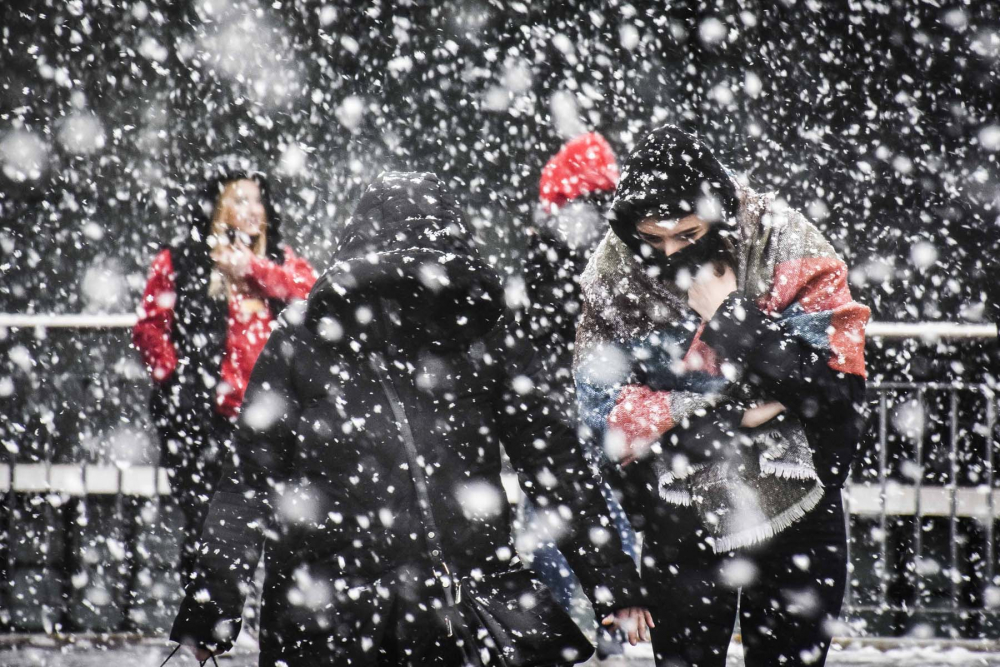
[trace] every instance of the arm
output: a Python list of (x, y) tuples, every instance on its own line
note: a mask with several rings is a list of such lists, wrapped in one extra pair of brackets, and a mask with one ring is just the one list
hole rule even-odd
[(245, 279), (254, 287), (260, 290), (266, 297), (287, 301), (306, 298), (318, 278), (308, 260), (295, 255), (292, 249), (285, 247), (285, 263), (278, 264), (265, 257), (252, 256)]
[[(578, 369), (577, 378), (581, 412), (597, 443), (601, 443), (609, 456), (620, 465), (628, 465), (664, 442), (663, 435), (678, 427), (686, 431), (695, 421), (705, 421), (708, 414), (726, 410), (724, 431), (730, 430), (733, 404), (718, 397), (726, 387), (726, 379), (716, 375), (714, 354), (681, 326), (677, 325), (648, 334), (627, 348), (632, 370), (617, 384), (610, 384), (604, 369), (614, 364), (616, 355), (597, 349)], [(700, 440), (684, 437), (672, 439), (669, 444), (691, 449), (682, 453), (696, 462), (714, 456), (714, 452), (705, 452)]]
[(273, 510), (268, 499), (271, 487), (288, 477), (289, 459), (294, 444), (292, 426), (299, 410), (297, 397), (291, 386), (290, 376), (293, 360), (288, 358), (291, 342), (288, 328), (279, 328), (272, 335), (257, 361), (250, 379), (234, 439), (235, 457), (227, 463), (218, 489), (213, 497), (202, 534), (196, 573), (186, 586), (186, 593), (170, 635), (172, 640), (220, 652), (229, 650), (240, 630), (244, 603), (263, 548), (265, 530), (271, 523)]
[(155, 258), (151, 265), (147, 282), (142, 298), (138, 321), (132, 330), (132, 340), (155, 381), (164, 382), (173, 374), (177, 361), (175, 348), (171, 337), (174, 317), (175, 288), (170, 250), (163, 250)]
[(801, 419), (812, 442), (816, 467), (824, 484), (838, 486), (843, 484), (864, 427), (864, 406), (865, 382), (863, 376), (834, 370), (829, 363), (829, 353), (823, 354), (789, 331), (787, 327), (769, 317), (750, 301), (733, 293), (723, 303), (709, 322), (701, 339), (744, 374), (745, 381), (778, 400)]
[[(576, 434), (559, 420), (545, 395), (537, 389), (542, 379), (539, 375), (541, 368), (533, 347), (523, 334), (508, 324), (506, 328), (505, 385), (496, 398), (495, 407), (504, 443), (511, 460), (522, 476), (524, 490), (540, 510), (556, 512), (566, 521), (566, 529), (558, 540), (558, 546), (581, 581), (600, 619), (611, 611), (641, 604), (640, 585), (634, 564), (623, 552), (620, 539), (608, 515), (606, 504), (598, 486), (600, 482), (584, 458)], [(531, 387), (525, 391), (524, 378), (531, 381)]]

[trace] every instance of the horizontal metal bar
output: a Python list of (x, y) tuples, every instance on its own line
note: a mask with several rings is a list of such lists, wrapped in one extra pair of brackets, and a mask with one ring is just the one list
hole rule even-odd
[(130, 328), (134, 326), (139, 318), (134, 314), (20, 314), (0, 313), (0, 327), (7, 328), (111, 328)]
[[(870, 648), (880, 652), (885, 652), (900, 649), (930, 649), (938, 651), (957, 649), (978, 653), (993, 653), (1000, 652), (1000, 643), (995, 639), (950, 639), (940, 638), (918, 639), (911, 637), (873, 636), (834, 636), (831, 644), (841, 648)], [(925, 665), (930, 663), (925, 658), (914, 663), (904, 657), (902, 663), (898, 659), (883, 663), (884, 657), (865, 655), (862, 664), (852, 661), (846, 664), (860, 664)], [(975, 664), (985, 656), (965, 657), (962, 664)], [(949, 658), (942, 664), (957, 664)], [(973, 612), (984, 610), (969, 610)], [(984, 661), (979, 664), (989, 664)], [(940, 656), (936, 652), (933, 656)]]
[[(171, 493), (166, 469), (153, 466), (134, 466), (120, 468), (114, 465), (21, 463), (12, 468), (6, 464), (0, 464), (0, 493), (13, 488), (14, 492), (33, 493), (62, 493), (75, 496), (123, 494), (133, 496), (152, 496), (156, 494), (155, 475), (159, 474), (158, 492), (162, 495)], [(986, 486), (974, 487), (959, 487), (956, 491), (956, 516), (983, 519), (990, 515), (989, 491)], [(874, 484), (848, 484), (845, 490), (849, 497), (851, 514), (859, 516), (879, 516), (882, 508), (880, 500), (881, 486)], [(917, 487), (890, 482), (886, 486), (885, 511), (887, 515), (911, 516), (916, 512)], [(947, 486), (923, 486), (918, 489), (922, 516), (951, 516), (951, 495)], [(515, 504), (519, 498), (520, 490), (516, 474), (504, 474), (502, 480), (507, 496)], [(1000, 516), (1000, 490), (993, 490), (994, 516)]]
[(14, 465), (0, 464), (0, 492), (5, 492), (12, 489), (16, 492), (31, 493), (59, 493), (75, 496), (124, 494), (122, 495), (151, 497), (158, 494), (165, 495), (171, 493), (167, 469), (153, 466), (133, 466), (120, 468), (112, 465), (23, 463)]
[(998, 328), (996, 323), (968, 323), (934, 322), (902, 323), (896, 322), (870, 322), (866, 328), (866, 335), (870, 338), (923, 338), (936, 339), (941, 338), (998, 339)]
[(949, 606), (912, 606), (906, 607), (895, 605), (882, 606), (878, 605), (845, 605), (842, 610), (844, 614), (848, 614), (861, 612), (878, 613), (921, 614), (931, 614), (954, 615), (963, 614), (992, 616), (1000, 614), (1000, 609), (992, 608), (961, 606), (956, 608)]
[[(990, 489), (986, 485), (974, 487), (958, 487), (955, 491), (955, 517), (986, 518), (990, 515)], [(882, 509), (880, 498), (881, 486), (876, 484), (849, 484), (844, 488), (850, 499), (850, 507), (852, 515), (873, 516), (880, 516)], [(890, 481), (886, 484), (885, 497), (885, 514), (890, 515), (913, 516), (916, 512), (918, 495), (916, 486), (904, 485)], [(951, 489), (946, 486), (935, 486), (921, 485), (919, 489), (920, 511), (922, 516), (950, 517), (952, 508), (951, 501)], [(997, 509), (1000, 502), (1000, 490), (993, 490), (993, 506)], [(1000, 516), (1000, 512), (994, 510), (994, 516)]]
[[(870, 322), (866, 328), (866, 337), (873, 338), (929, 339), (949, 338), (972, 339), (998, 339), (998, 326), (994, 323), (918, 322), (914, 323), (886, 322)], [(11, 328), (129, 328), (135, 325), (138, 316), (134, 314), (31, 314), (0, 313), (0, 327)]]
[(940, 382), (927, 381), (913, 382), (885, 382), (873, 381), (866, 384), (867, 389), (875, 391), (898, 390), (928, 390), (932, 391), (939, 390), (970, 391), (979, 392), (987, 396), (992, 396), (994, 391), (992, 386), (986, 383)]

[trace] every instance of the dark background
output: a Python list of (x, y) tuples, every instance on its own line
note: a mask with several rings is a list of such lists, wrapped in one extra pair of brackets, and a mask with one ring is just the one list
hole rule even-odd
[[(881, 321), (990, 318), (995, 297), (999, 130), (997, 113), (1000, 24), (995, 3), (837, 2), (520, 3), (516, 2), (356, 3), (354, 9), (312, 1), (6, 1), (0, 12), (0, 136), (6, 147), (0, 186), (3, 264), (0, 302), (8, 313), (131, 309), (153, 252), (178, 230), (177, 203), (206, 159), (224, 152), (246, 152), (281, 180), (284, 209), (297, 244), (321, 267), (360, 190), (372, 175), (387, 167), (436, 171), (451, 180), (500, 265), (516, 267), (520, 228), (530, 217), (541, 167), (563, 140), (587, 128), (604, 131), (622, 158), (640, 135), (662, 122), (674, 122), (703, 135), (728, 164), (762, 188), (772, 188), (827, 229), (854, 268), (852, 286)], [(10, 159), (25, 143), (37, 147), (39, 160)], [(38, 163), (38, 178), (25, 178), (16, 167)]]

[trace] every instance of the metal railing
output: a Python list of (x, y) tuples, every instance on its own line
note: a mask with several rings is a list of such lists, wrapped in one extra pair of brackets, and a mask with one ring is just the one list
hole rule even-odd
[[(855, 564), (859, 539), (858, 518), (876, 521), (875, 541), (878, 550), (876, 569), (878, 584), (877, 593), (862, 602), (856, 585), (849, 586), (845, 603), (846, 614), (890, 613), (914, 617), (950, 614), (966, 625), (995, 627), (996, 620), (984, 621), (983, 617), (1000, 615), (1000, 589), (996, 574), (996, 540), (1000, 490), (996, 487), (994, 459), (996, 449), (997, 392), (993, 385), (927, 382), (886, 382), (869, 385), (869, 393), (877, 405), (872, 426), (877, 479), (874, 483), (849, 484), (845, 498), (849, 526), (855, 520), (855, 528), (849, 531), (849, 555)], [(890, 424), (894, 407), (911, 413), (920, 423), (907, 432), (906, 424)], [(932, 557), (927, 554), (927, 537), (936, 537), (938, 552)], [(947, 554), (941, 554), (941, 535), (946, 535)], [(961, 422), (963, 404), (967, 424)], [(938, 484), (928, 483), (928, 478), (937, 478)], [(944, 413), (928, 417), (928, 412)], [(946, 568), (938, 561), (944, 557)]]
[[(1000, 609), (1000, 583), (997, 579), (996, 523), (1000, 509), (1000, 488), (996, 486), (994, 460), (997, 402), (996, 388), (991, 385), (924, 382), (870, 382), (869, 393), (873, 410), (864, 452), (845, 494), (852, 571), (845, 601), (847, 617), (946, 615), (956, 618), (995, 616)], [(54, 461), (48, 448), (40, 459), (25, 461), (8, 451), (6, 463), (0, 463), (0, 494), (6, 495), (7, 547), (0, 543), (0, 566), (9, 578), (16, 566), (9, 539), (18, 532), (16, 504), (36, 498), (74, 509), (78, 518), (62, 518), (69, 530), (91, 505), (110, 504), (126, 560), (132, 559), (141, 535), (135, 527), (127, 528), (130, 516), (155, 506), (157, 513), (170, 491), (166, 470), (153, 465), (108, 464), (97, 461)], [(0, 329), (27, 331), (44, 346), (47, 330), (87, 330), (91, 332), (127, 328), (135, 323), (134, 315), (0, 315)], [(875, 322), (868, 325), (868, 339), (997, 340), (997, 325), (937, 323), (896, 324)], [(921, 428), (910, 428), (900, 411), (916, 414)], [(72, 539), (61, 539), (67, 558), (74, 557)], [(133, 562), (123, 580), (133, 585), (137, 564)], [(516, 480), (504, 479), (509, 495), (518, 493)], [(74, 629), (74, 623), (54, 611), (65, 629)], [(18, 627), (0, 612), (0, 627)], [(137, 627), (124, 616), (120, 629)], [(79, 583), (63, 581), (61, 585), (70, 592)], [(0, 608), (5, 607), (4, 590), (0, 587)], [(968, 424), (970, 411), (977, 420)]]

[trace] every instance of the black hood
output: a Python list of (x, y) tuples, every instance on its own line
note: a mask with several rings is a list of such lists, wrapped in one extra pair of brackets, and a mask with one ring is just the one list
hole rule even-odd
[(410, 172), (389, 172), (381, 174), (366, 190), (346, 226), (331, 268), (319, 279), (309, 298), (306, 323), (331, 341), (343, 340), (370, 346), (393, 345), (401, 349), (419, 347), (444, 348), (464, 345), (485, 335), (496, 326), (502, 313), (504, 294), (499, 276), (482, 258), (454, 197), (434, 174)]
[(244, 179), (254, 181), (260, 189), (262, 202), (266, 215), (267, 257), (276, 263), (283, 263), (282, 217), (272, 198), (271, 184), (265, 174), (260, 170), (246, 157), (235, 155), (228, 155), (217, 158), (209, 163), (202, 172), (200, 183), (189, 204), (188, 209), (187, 237), (183, 243), (193, 242), (200, 247), (204, 246), (205, 254), (208, 255), (208, 247), (204, 242), (211, 233), (211, 222), (218, 198), (227, 183)]
[[(645, 263), (658, 267), (661, 280), (674, 280), (681, 268), (694, 273), (703, 264), (714, 261), (733, 262), (735, 256), (732, 242), (728, 237), (738, 212), (739, 196), (732, 176), (707, 147), (691, 135), (670, 124), (655, 130), (645, 137), (628, 157), (624, 166), (609, 216), (610, 225), (615, 234)], [(702, 215), (712, 224), (707, 234), (687, 248), (668, 257), (646, 248), (635, 227), (644, 217), (653, 216), (663, 220), (677, 220), (699, 211), (699, 203), (708, 200), (714, 201), (713, 216)]]

